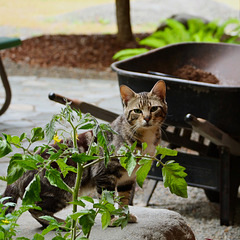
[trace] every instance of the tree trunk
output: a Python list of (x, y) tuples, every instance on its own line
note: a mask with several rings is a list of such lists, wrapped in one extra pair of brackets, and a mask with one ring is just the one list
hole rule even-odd
[(130, 0), (115, 0), (116, 10), (117, 25), (118, 33), (117, 31), (118, 40), (122, 42), (127, 42), (133, 40), (133, 36), (131, 27), (130, 10)]

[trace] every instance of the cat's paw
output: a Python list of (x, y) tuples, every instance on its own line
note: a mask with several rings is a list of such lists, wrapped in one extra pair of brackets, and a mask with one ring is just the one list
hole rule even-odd
[(135, 215), (131, 214), (130, 213), (128, 222), (131, 223), (137, 223), (137, 217)]

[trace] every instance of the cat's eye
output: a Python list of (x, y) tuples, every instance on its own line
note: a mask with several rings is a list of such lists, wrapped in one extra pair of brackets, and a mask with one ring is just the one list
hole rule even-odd
[(157, 111), (158, 109), (158, 107), (157, 106), (153, 106), (150, 111), (153, 112)]
[(134, 113), (141, 114), (142, 112), (142, 110), (138, 109), (134, 109)]

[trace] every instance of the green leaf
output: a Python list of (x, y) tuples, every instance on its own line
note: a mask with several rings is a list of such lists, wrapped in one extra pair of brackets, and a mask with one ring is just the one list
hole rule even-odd
[(109, 212), (108, 211), (104, 211), (102, 214), (101, 219), (102, 224), (102, 228), (103, 230), (107, 228), (109, 225), (111, 221), (111, 216)]
[(81, 154), (77, 153), (74, 153), (72, 156), (72, 160), (75, 162), (82, 164), (92, 160), (95, 160), (99, 158), (98, 156), (90, 156), (85, 153), (79, 153)]
[(56, 162), (58, 165), (60, 169), (62, 174), (63, 174), (63, 177), (67, 177), (65, 176), (67, 175), (69, 171), (76, 173), (77, 173), (77, 169), (74, 167), (67, 164), (66, 163), (64, 159), (59, 158), (59, 159), (56, 160)]
[(66, 191), (71, 192), (71, 191), (61, 177), (61, 175), (59, 171), (55, 169), (48, 169), (47, 171), (46, 169), (45, 177), (47, 178), (50, 183), (50, 184), (54, 186), (62, 189)]
[(137, 145), (137, 141), (135, 141), (132, 145), (130, 149), (131, 149), (132, 153), (134, 151)]
[(25, 171), (24, 168), (21, 167), (16, 160), (22, 160), (22, 155), (17, 153), (13, 155), (10, 161), (10, 163), (8, 167), (7, 174), (7, 183), (10, 184), (11, 184), (17, 180), (22, 176)]
[(47, 141), (50, 142), (52, 141), (55, 135), (55, 129), (56, 119), (56, 115), (54, 115), (51, 121), (46, 125), (44, 130), (45, 130)]
[(134, 156), (135, 155), (132, 155), (129, 151), (126, 155), (126, 157), (121, 157), (120, 159), (120, 163), (127, 171), (129, 176), (131, 176), (134, 169), (135, 169), (137, 162), (136, 164), (136, 160)]
[(104, 151), (104, 155), (105, 159), (104, 160), (105, 166), (107, 166), (110, 160), (110, 157), (107, 145), (107, 141), (106, 139), (103, 131), (99, 131), (97, 134), (97, 141), (100, 147), (102, 147)]
[(26, 170), (33, 170), (38, 169), (37, 165), (38, 163), (35, 159), (35, 157), (30, 155), (23, 155), (23, 159), (17, 160), (14, 161), (21, 167)]
[(146, 150), (147, 146), (148, 146), (146, 142), (142, 143), (142, 151), (144, 152)]
[(115, 220), (113, 224), (115, 226), (121, 226), (121, 230), (122, 229), (127, 226), (128, 222), (128, 216), (126, 215), (127, 216), (122, 216)]
[(5, 176), (0, 176), (0, 180), (8, 182), (7, 181), (7, 177)]
[(33, 238), (33, 240), (44, 240), (44, 238), (41, 234), (37, 233), (36, 233)]
[(138, 43), (141, 45), (143, 45), (148, 46), (152, 48), (158, 48), (166, 45), (166, 42), (162, 39), (157, 38), (152, 35), (153, 36), (146, 37), (148, 38), (143, 39)]
[(144, 48), (137, 48), (133, 49), (127, 49), (121, 50), (115, 54), (114, 53), (113, 59), (116, 60), (121, 60), (126, 59), (130, 57), (144, 53), (149, 51), (148, 49)]
[(12, 152), (12, 148), (10, 144), (7, 140), (0, 140), (0, 158), (4, 157), (5, 156), (11, 152)]
[(90, 129), (94, 129), (92, 128), (96, 125), (92, 123), (87, 123), (83, 125), (78, 128), (79, 129), (85, 129), (89, 130)]
[(83, 201), (79, 200), (75, 200), (77, 201), (72, 201), (68, 203), (70, 204), (77, 205), (83, 207), (87, 206), (86, 205)]
[(188, 197), (187, 190), (187, 184), (184, 178), (188, 175), (184, 172), (185, 168), (176, 163), (172, 160), (165, 163), (165, 166), (162, 168), (162, 172), (164, 185), (166, 188), (169, 187), (171, 193), (175, 194), (178, 196), (180, 196), (186, 198)]
[(152, 160), (146, 159), (141, 159), (139, 163), (141, 165), (137, 171), (136, 174), (136, 180), (139, 186), (142, 187), (145, 180), (151, 168), (152, 162)]
[(20, 142), (24, 139), (25, 139), (27, 135), (25, 134), (27, 133), (22, 133), (19, 139), (20, 141)]
[(3, 231), (0, 231), (0, 239), (5, 239), (4, 236), (5, 235)]
[(83, 200), (91, 203), (94, 204), (94, 201), (92, 197), (86, 196), (81, 196), (83, 197), (79, 197), (78, 200)]
[(63, 225), (63, 223), (62, 222), (58, 222), (54, 217), (48, 216), (41, 216), (40, 218), (45, 220), (49, 222), (50, 224), (42, 231), (42, 235), (45, 235), (51, 231), (55, 229), (57, 229)]
[(82, 230), (85, 236), (86, 235), (91, 231), (91, 229), (95, 222), (96, 213), (95, 212), (93, 209), (90, 209), (88, 214), (84, 215), (79, 218), (79, 223), (82, 227)]
[[(66, 240), (66, 238), (61, 236), (56, 236), (51, 240)], [(79, 238), (75, 239), (77, 240)]]
[(40, 195), (41, 189), (40, 179), (39, 175), (35, 175), (31, 182), (28, 185), (25, 190), (24, 196), (23, 197), (22, 204), (25, 205), (35, 204), (37, 202), (41, 201)]
[(101, 199), (108, 202), (109, 203), (113, 205), (114, 205), (114, 195), (115, 193), (110, 191), (104, 190), (102, 193)]
[(32, 143), (38, 141), (40, 141), (44, 139), (44, 132), (42, 128), (40, 127), (35, 127), (37, 128), (33, 128), (31, 131), (31, 141)]
[(160, 146), (157, 146), (156, 148), (157, 152), (156, 150), (156, 155), (162, 154), (160, 155), (162, 155), (161, 158), (162, 159), (166, 156), (177, 156), (178, 152), (175, 150), (170, 149), (168, 148), (164, 148)]

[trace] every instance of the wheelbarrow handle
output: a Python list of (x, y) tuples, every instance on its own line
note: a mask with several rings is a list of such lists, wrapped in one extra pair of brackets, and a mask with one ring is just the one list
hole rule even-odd
[(191, 114), (187, 114), (185, 118), (185, 121), (192, 126), (193, 130), (197, 132), (204, 137), (205, 137), (215, 144), (219, 146), (223, 146), (228, 148), (231, 154), (238, 156), (240, 156), (240, 142), (237, 141), (227, 134), (206, 120), (201, 118), (198, 118)]
[(82, 113), (89, 113), (93, 115), (95, 117), (103, 120), (108, 122), (112, 122), (114, 120), (118, 117), (118, 114), (112, 112), (96, 106), (76, 99), (71, 99), (55, 93), (50, 93), (49, 95), (49, 99), (54, 101), (65, 105), (67, 101), (68, 103), (69, 101), (71, 108), (78, 110), (81, 110)]

